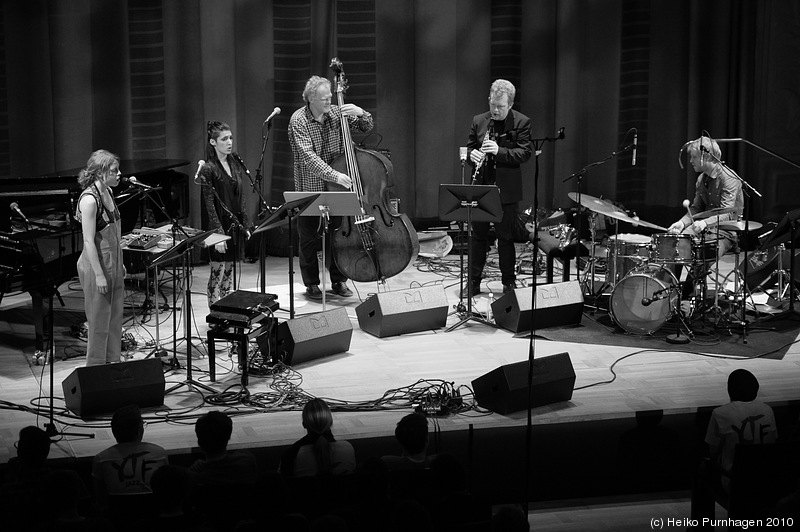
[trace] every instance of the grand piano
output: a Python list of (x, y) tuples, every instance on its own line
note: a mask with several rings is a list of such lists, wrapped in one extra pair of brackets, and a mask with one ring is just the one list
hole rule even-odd
[[(80, 191), (77, 178), (81, 168), (74, 168), (36, 177), (0, 177), (0, 233), (0, 301), (5, 294), (38, 290), (46, 291), (48, 286), (57, 286), (75, 276), (77, 259), (83, 246), (80, 225), (73, 219)], [(137, 176), (138, 181), (155, 188), (146, 194), (131, 185), (121, 184), (114, 191), (122, 215), (122, 233), (128, 233), (137, 225), (142, 226), (165, 221), (169, 217), (184, 218), (188, 211), (188, 176), (174, 170), (190, 162), (178, 159), (120, 160), (120, 167), (123, 177)], [(157, 200), (164, 204), (166, 214), (155, 204)], [(22, 214), (11, 208), (14, 203)]]

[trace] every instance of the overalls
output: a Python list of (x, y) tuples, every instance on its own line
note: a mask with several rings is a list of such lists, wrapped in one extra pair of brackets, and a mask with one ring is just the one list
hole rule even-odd
[[(84, 292), (86, 313), (88, 326), (87, 351), (87, 366), (119, 362), (121, 354), (121, 343), (124, 302), (124, 276), (123, 255), (121, 245), (121, 228), (119, 212), (115, 204), (113, 213), (105, 206), (94, 184), (80, 195), (91, 194), (98, 204), (95, 236), (94, 241), (108, 285), (108, 291), (103, 295), (98, 291), (95, 274), (86, 255), (88, 251), (84, 248), (78, 260), (77, 267), (80, 282)], [(80, 205), (77, 207), (76, 218), (81, 223)]]

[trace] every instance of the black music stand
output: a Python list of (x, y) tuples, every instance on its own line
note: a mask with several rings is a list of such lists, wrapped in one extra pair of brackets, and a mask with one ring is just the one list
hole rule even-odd
[[(473, 221), (482, 222), (501, 222), (503, 214), (502, 206), (498, 187), (494, 185), (474, 185), (440, 184), (439, 191), (439, 218), (444, 221), (465, 221), (467, 225), (467, 280), (468, 292), (466, 316), (453, 326), (447, 328), (445, 332), (449, 332), (470, 321), (477, 321), (488, 325), (496, 326), (490, 322), (474, 316), (472, 312), (472, 284), (471, 265), (472, 245), (471, 238)], [(463, 293), (463, 267), (460, 275)]]
[[(184, 303), (185, 337), (187, 344), (186, 380), (168, 389), (164, 393), (169, 393), (185, 385), (190, 387), (195, 386), (216, 394), (215, 389), (192, 379), (192, 361), (191, 328), (192, 316), (191, 293), (189, 286), (189, 252), (198, 241), (203, 241), (217, 231), (213, 229), (189, 237), (177, 243), (171, 248), (153, 260), (149, 266), (157, 266), (183, 255), (184, 295)], [(173, 365), (177, 367), (177, 360), (173, 360)], [(172, 355), (176, 359), (176, 352)]]
[(322, 226), (322, 267), (320, 273), (322, 285), (322, 292), (323, 312), (326, 307), (326, 237), (331, 216), (355, 216), (364, 215), (360, 202), (356, 193), (351, 191), (321, 192), (308, 192), (286, 191), (283, 196), (288, 203), (312, 197), (314, 198), (305, 209), (299, 212), (298, 216), (320, 216)]
[[(779, 222), (768, 238), (761, 246), (762, 249), (767, 249), (776, 245), (789, 241), (790, 249), (790, 270), (789, 281), (790, 285), (788, 313), (793, 314), (796, 288), (795, 284), (795, 257), (796, 243), (800, 235), (800, 208), (788, 212)], [(781, 316), (785, 313), (782, 313), (777, 316), (773, 316), (773, 319)]]
[[(289, 290), (290, 312), (290, 319), (294, 319), (294, 288), (293, 284), (294, 274), (294, 238), (291, 221), (293, 217), (297, 216), (304, 211), (319, 197), (320, 193), (315, 193), (296, 200), (286, 202), (275, 211), (257, 228), (252, 233), (253, 237), (257, 234), (288, 223), (289, 227), (289, 248), (288, 252), (289, 260)], [(262, 293), (265, 293), (265, 285), (262, 283)], [(262, 280), (266, 273), (262, 272)]]

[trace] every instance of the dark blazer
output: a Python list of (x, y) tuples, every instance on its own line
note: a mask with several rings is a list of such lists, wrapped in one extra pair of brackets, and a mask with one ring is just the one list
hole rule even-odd
[[(499, 146), (497, 155), (488, 160), (476, 183), (483, 184), (495, 184), (499, 187), (502, 203), (514, 203), (523, 199), (521, 164), (529, 160), (532, 155), (531, 130), (531, 122), (529, 117), (511, 108), (504, 122), (504, 131), (499, 137), (495, 139)], [(473, 117), (471, 129), (467, 145), (467, 149), (479, 149), (489, 126), (491, 113), (487, 111)], [(474, 168), (472, 161), (468, 159), (470, 164)]]

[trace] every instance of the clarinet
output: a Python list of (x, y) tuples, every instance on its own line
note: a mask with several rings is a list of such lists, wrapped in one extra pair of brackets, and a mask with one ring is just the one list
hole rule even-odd
[[(482, 159), (481, 163), (476, 165), (472, 178), (472, 185), (476, 184), (478, 174), (487, 163), (487, 159), (490, 157), (487, 155)], [(493, 129), (494, 121), (490, 119), (489, 125), (483, 139), (482, 144), (488, 140), (493, 140), (494, 134)]]

